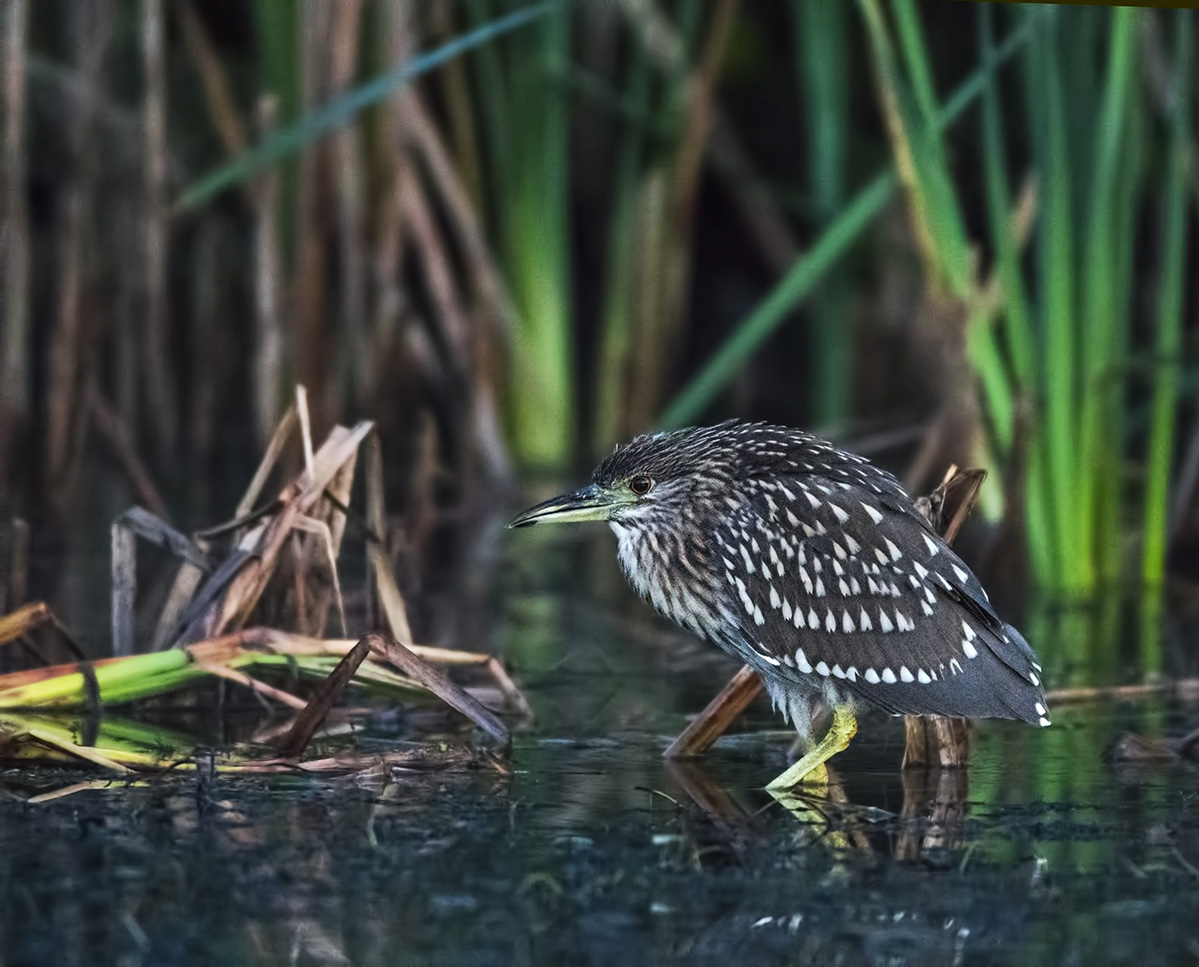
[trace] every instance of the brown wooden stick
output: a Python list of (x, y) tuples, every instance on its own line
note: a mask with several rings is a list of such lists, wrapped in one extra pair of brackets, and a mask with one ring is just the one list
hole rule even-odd
[(708, 705), (667, 748), (664, 753), (665, 758), (688, 758), (700, 756), (726, 731), (729, 726), (764, 689), (759, 674), (748, 666), (743, 666)]
[[(904, 769), (937, 767), (951, 769), (968, 764), (971, 744), (971, 723), (969, 718), (907, 715), (905, 719), (905, 751), (902, 765)], [(917, 507), (941, 535), (947, 544), (951, 545), (966, 518), (976, 504), (979, 492), (987, 474), (983, 469), (962, 470), (951, 464), (938, 487), (930, 495), (917, 501)]]

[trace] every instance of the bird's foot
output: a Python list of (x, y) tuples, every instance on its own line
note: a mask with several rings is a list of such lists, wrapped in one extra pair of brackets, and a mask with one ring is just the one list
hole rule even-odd
[(834, 717), (828, 733), (817, 745), (770, 783), (766, 788), (772, 795), (790, 790), (802, 783), (828, 786), (828, 773), (825, 763), (836, 754), (847, 748), (856, 733), (856, 719), (851, 709), (842, 707), (834, 710)]
[(795, 763), (767, 785), (766, 790), (772, 794), (786, 793), (799, 786), (820, 787), (828, 787), (828, 770), (824, 761), (811, 762), (812, 753), (809, 753)]

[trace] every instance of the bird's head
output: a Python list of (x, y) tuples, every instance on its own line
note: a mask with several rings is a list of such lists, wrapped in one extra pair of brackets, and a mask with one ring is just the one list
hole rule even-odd
[(737, 431), (749, 424), (726, 423), (717, 427), (697, 428), (640, 436), (616, 449), (597, 466), (588, 485), (572, 493), (550, 499), (521, 513), (509, 523), (508, 527), (522, 527), (540, 523), (602, 521), (633, 527), (670, 524), (691, 520), (704, 509), (717, 510), (709, 501), (717, 501), (745, 468), (738, 445), (744, 434)]

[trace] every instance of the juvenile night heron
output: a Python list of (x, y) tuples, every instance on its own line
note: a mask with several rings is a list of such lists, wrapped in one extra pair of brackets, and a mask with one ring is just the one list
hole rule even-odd
[(856, 710), (871, 706), (893, 713), (1018, 719), (1040, 726), (1050, 725), (1038, 661), (1020, 632), (997, 616), (977, 578), (931, 527), (893, 476), (809, 433), (767, 424), (730, 421), (716, 426), (641, 436), (618, 448), (595, 469), (590, 485), (527, 510), (508, 524), (513, 527), (552, 522), (607, 521), (619, 540), (619, 559), (631, 583), (662, 614), (712, 642), (759, 672), (776, 706), (808, 742), (814, 710), (825, 702), (835, 713), (828, 735), (767, 787), (778, 791), (824, 774), (824, 762), (847, 747), (856, 732)]

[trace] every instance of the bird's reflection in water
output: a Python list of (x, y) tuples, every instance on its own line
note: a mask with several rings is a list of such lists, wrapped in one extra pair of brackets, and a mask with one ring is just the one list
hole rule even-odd
[(780, 808), (791, 817), (802, 840), (840, 850), (849, 850), (939, 867), (953, 865), (968, 807), (968, 769), (931, 766), (901, 770), (902, 806), (899, 812), (850, 797), (840, 773), (829, 767), (827, 784), (802, 785), (789, 791), (732, 790), (721, 783), (705, 764), (696, 760), (667, 760), (667, 772), (686, 796), (685, 821), (701, 862), (727, 863), (735, 860), (744, 847), (777, 832), (774, 810)]

